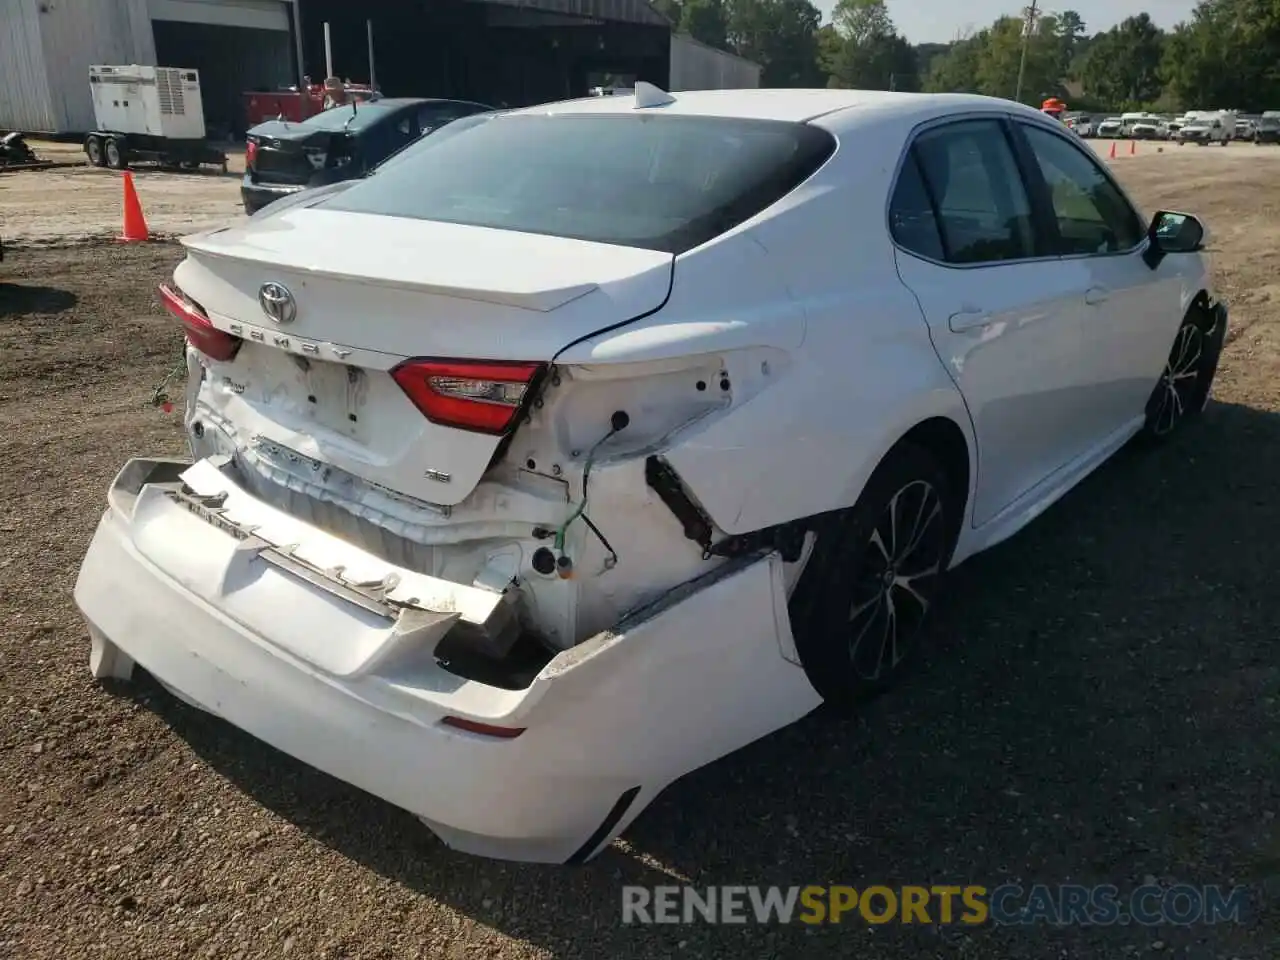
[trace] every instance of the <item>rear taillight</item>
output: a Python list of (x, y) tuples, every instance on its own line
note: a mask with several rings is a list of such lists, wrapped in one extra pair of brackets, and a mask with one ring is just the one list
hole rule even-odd
[(235, 357), (243, 341), (239, 338), (217, 329), (199, 305), (190, 300), (179, 291), (166, 285), (160, 285), (159, 292), (162, 303), (183, 325), (187, 340), (192, 346), (215, 361), (230, 361)]
[(250, 140), (246, 142), (245, 157), (246, 167), (252, 169), (255, 165), (256, 159), (256, 155), (258, 151), (258, 144), (254, 141)]
[(416, 360), (408, 360), (391, 371), (392, 377), (418, 409), (433, 423), (476, 432), (501, 435), (511, 427), (542, 364), (506, 361)]

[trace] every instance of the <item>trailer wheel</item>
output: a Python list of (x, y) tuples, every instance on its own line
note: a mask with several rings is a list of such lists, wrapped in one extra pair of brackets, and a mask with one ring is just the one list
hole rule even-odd
[(123, 143), (113, 136), (106, 140), (105, 147), (106, 165), (112, 169), (122, 170), (127, 168), (128, 164), (127, 154)]
[(85, 151), (89, 162), (92, 166), (99, 167), (105, 166), (105, 159), (101, 140), (95, 136), (91, 136), (86, 139), (85, 146)]

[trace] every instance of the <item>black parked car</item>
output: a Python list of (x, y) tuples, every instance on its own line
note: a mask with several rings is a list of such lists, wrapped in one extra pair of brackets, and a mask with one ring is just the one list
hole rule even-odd
[(494, 109), (475, 102), (438, 99), (384, 98), (351, 105), (336, 106), (299, 122), (276, 120), (256, 125), (246, 134), (246, 170), (241, 189), (245, 212), (251, 214), (275, 200), (308, 187), (313, 187), (362, 177), (391, 154), (419, 138), (456, 119)]
[(1280, 143), (1280, 117), (1272, 117), (1264, 116), (1255, 124), (1254, 144), (1275, 144)]

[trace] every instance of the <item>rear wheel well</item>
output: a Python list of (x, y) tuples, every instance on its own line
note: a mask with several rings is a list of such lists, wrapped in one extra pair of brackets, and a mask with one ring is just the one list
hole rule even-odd
[(950, 536), (953, 545), (961, 530), (969, 493), (971, 470), (969, 450), (964, 433), (954, 421), (945, 417), (933, 417), (916, 425), (903, 436), (886, 455), (887, 460), (902, 444), (910, 444), (924, 450), (934, 457), (946, 476), (955, 507), (952, 511)]

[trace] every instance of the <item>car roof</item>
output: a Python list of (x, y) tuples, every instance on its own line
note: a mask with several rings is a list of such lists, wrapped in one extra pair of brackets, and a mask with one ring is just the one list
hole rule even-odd
[(835, 117), (839, 115), (841, 128), (856, 123), (857, 117), (874, 115), (878, 121), (890, 117), (922, 119), (956, 112), (1001, 110), (1040, 116), (1039, 110), (1006, 100), (969, 94), (929, 94), (862, 90), (750, 88), (695, 91), (671, 93), (672, 102), (657, 107), (637, 108), (634, 95), (586, 98), (550, 103), (508, 111), (515, 115), (597, 115), (639, 112), (726, 118), (805, 122), (829, 118), (822, 126), (834, 126)]
[(367, 101), (357, 102), (357, 109), (367, 106), (375, 106), (392, 109), (429, 104), (463, 103), (484, 106), (475, 102), (448, 98), (423, 98), (401, 97), (379, 97), (379, 98)]

